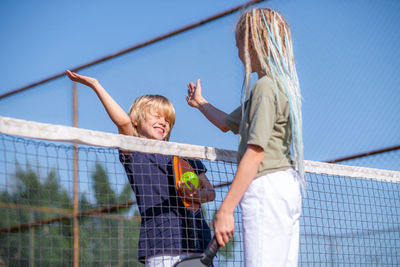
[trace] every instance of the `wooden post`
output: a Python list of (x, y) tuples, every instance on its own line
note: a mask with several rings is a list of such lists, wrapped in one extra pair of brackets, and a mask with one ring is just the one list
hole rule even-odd
[[(29, 247), (30, 245), (29, 258), (29, 267), (34, 267), (35, 257), (34, 253), (35, 249), (34, 241), (35, 227), (36, 226), (33, 226), (29, 227), (30, 238)], [(31, 221), (34, 221), (34, 215), (32, 210), (30, 214), (31, 216)]]
[[(73, 191), (74, 189), (73, 198), (73, 267), (79, 267), (79, 224), (78, 215), (79, 211), (78, 190), (78, 147), (77, 143), (74, 143), (73, 148), (73, 154), (74, 182)], [(73, 126), (76, 127), (78, 126), (77, 119), (77, 84), (73, 81)]]
[(123, 221), (120, 220), (122, 219), (118, 219), (118, 266), (121, 267), (123, 266), (123, 244), (124, 240), (123, 231)]

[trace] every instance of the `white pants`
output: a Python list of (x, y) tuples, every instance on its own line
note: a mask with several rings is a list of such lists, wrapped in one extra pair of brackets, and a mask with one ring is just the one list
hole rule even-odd
[(262, 176), (253, 180), (241, 201), (244, 245), (245, 266), (248, 267), (287, 267), (297, 266), (298, 260), (299, 236), (299, 219), (301, 212), (301, 194), (299, 178), (296, 172), (292, 169), (288, 169), (283, 171), (279, 171)]
[[(146, 258), (146, 262), (145, 266), (148, 267), (171, 267), (180, 260), (191, 256), (198, 256), (202, 254), (200, 253), (191, 253), (187, 254), (179, 254), (171, 255), (167, 254), (163, 255), (157, 255)], [(218, 264), (217, 257), (214, 257), (213, 262), (214, 267), (218, 267)]]

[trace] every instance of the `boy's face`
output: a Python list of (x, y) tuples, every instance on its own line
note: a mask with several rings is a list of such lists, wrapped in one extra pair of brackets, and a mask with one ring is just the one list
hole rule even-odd
[(165, 119), (165, 117), (158, 112), (154, 110), (151, 111), (151, 112), (147, 114), (146, 118), (143, 122), (139, 131), (140, 138), (141, 137), (142, 137), (150, 139), (161, 140), (165, 140), (168, 135), (170, 131), (170, 126), (169, 122)]

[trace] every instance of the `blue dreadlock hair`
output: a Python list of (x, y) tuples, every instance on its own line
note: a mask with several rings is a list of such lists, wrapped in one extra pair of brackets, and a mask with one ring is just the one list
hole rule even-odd
[(249, 41), (254, 49), (263, 70), (274, 82), (276, 90), (276, 96), (279, 96), (278, 91), (280, 87), (288, 99), (292, 134), (292, 148), (294, 155), (295, 166), (300, 175), (302, 188), (305, 189), (306, 183), (305, 179), (302, 128), (301, 97), (299, 83), (295, 65), (290, 30), (287, 24), (283, 18), (279, 13), (267, 8), (255, 8), (248, 11), (241, 16), (236, 27), (236, 34), (244, 37), (244, 42), (245, 60), (244, 58), (245, 76), (242, 91), (242, 111), (244, 102), (249, 98), (250, 94), (249, 88), (250, 84), (251, 66), (251, 58), (249, 52)]

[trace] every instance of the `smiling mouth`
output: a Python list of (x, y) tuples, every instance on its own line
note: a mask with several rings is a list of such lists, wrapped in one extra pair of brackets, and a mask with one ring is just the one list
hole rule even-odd
[(165, 133), (165, 130), (162, 128), (158, 127), (154, 127), (154, 128), (158, 133), (163, 134)]

